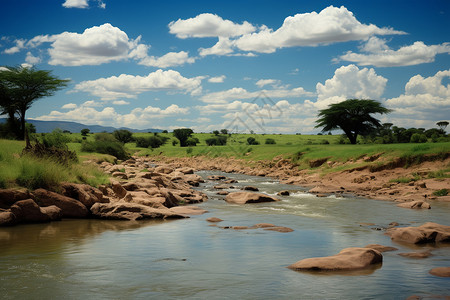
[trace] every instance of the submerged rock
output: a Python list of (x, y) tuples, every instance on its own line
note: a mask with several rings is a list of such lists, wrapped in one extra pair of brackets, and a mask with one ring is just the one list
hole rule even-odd
[(344, 249), (336, 255), (325, 257), (310, 258), (301, 260), (287, 267), (294, 270), (303, 271), (346, 271), (357, 270), (371, 267), (373, 265), (382, 263), (382, 254), (376, 250), (368, 248), (348, 248)]
[(429, 271), (430, 274), (435, 276), (442, 277), (450, 277), (450, 267), (437, 267), (439, 268), (434, 268)]
[(397, 204), (398, 207), (416, 209), (431, 209), (431, 205), (427, 202), (425, 201), (419, 200), (417, 201), (413, 201)]
[(381, 254), (382, 252), (395, 251), (399, 249), (394, 247), (389, 246), (385, 246), (377, 244), (370, 244), (366, 246), (363, 248), (368, 248), (376, 250), (380, 252)]
[(244, 192), (235, 192), (228, 194), (225, 198), (226, 201), (230, 203), (243, 204), (252, 203), (269, 202), (273, 202), (280, 201), (279, 199), (262, 193)]
[(398, 254), (398, 255), (409, 258), (421, 259), (431, 257), (429, 256), (433, 256), (432, 255), (431, 251), (427, 250), (428, 251), (419, 252), (401, 253)]

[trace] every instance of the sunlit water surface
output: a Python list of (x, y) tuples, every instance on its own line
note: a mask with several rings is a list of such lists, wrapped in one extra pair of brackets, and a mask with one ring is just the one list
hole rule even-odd
[[(450, 247), (440, 245), (414, 246), (392, 243), (382, 229), (394, 220), (404, 226), (417, 226), (428, 221), (450, 225), (450, 203), (432, 202), (432, 210), (414, 210), (398, 208), (394, 203), (351, 197), (332, 196), (320, 198), (308, 194), (300, 187), (280, 184), (268, 178), (231, 174), (226, 175), (239, 181), (231, 191), (246, 185), (256, 186), (263, 192), (273, 195), (282, 190), (290, 190), (291, 194), (277, 203), (238, 205), (227, 204), (213, 187), (217, 182), (207, 182), (199, 188), (208, 194), (209, 201), (199, 205), (210, 213), (185, 219), (168, 221), (138, 221), (65, 220), (48, 224), (21, 225), (9, 228), (0, 228), (0, 299), (169, 299), (173, 298), (194, 299), (404, 299), (412, 295), (431, 297), (438, 295), (450, 295), (450, 282), (448, 278), (434, 277), (427, 272), (433, 267), (450, 266)], [(327, 273), (318, 274), (291, 271), (287, 266), (303, 258), (333, 255), (348, 247), (361, 247), (372, 243), (396, 246), (400, 251), (383, 253), (384, 260), (381, 267), (360, 272), (335, 274)], [(293, 228), (294, 232), (282, 233), (260, 229), (237, 230), (215, 227), (205, 220), (212, 216), (224, 219), (218, 226), (250, 226), (263, 222)], [(434, 256), (424, 259), (411, 259), (399, 256), (400, 252), (422, 251), (430, 248)], [(221, 172), (198, 172), (203, 177)]]

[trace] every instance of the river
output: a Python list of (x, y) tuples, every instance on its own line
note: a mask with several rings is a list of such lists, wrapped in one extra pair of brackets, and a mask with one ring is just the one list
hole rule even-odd
[[(432, 276), (427, 272), (434, 267), (450, 266), (450, 246), (438, 245), (415, 246), (394, 243), (380, 230), (395, 220), (402, 226), (417, 226), (429, 221), (450, 226), (450, 203), (432, 202), (432, 210), (416, 210), (397, 208), (394, 203), (347, 196), (343, 197), (330, 196), (321, 198), (308, 194), (301, 187), (281, 184), (268, 178), (233, 174), (224, 175), (239, 181), (232, 185), (238, 188), (248, 184), (257, 187), (263, 192), (273, 195), (282, 190), (290, 190), (292, 195), (281, 197), (281, 202), (243, 205), (228, 205), (213, 187), (217, 182), (207, 182), (198, 188), (209, 194), (209, 201), (198, 205), (210, 212), (187, 219), (164, 221), (143, 221), (65, 220), (53, 223), (22, 225), (0, 229), (0, 299), (266, 299), (405, 299), (413, 294), (428, 298), (437, 295), (450, 295), (449, 279)], [(364, 271), (337, 274), (329, 273), (318, 274), (292, 271), (287, 266), (303, 258), (334, 255), (346, 247), (360, 247), (375, 243), (397, 247), (399, 251), (383, 253), (382, 267)], [(282, 233), (260, 229), (234, 230), (212, 226), (206, 219), (213, 216), (223, 219), (219, 226), (251, 226), (258, 223), (269, 223), (292, 228), (294, 232)], [(434, 256), (424, 259), (412, 259), (399, 256), (400, 252), (422, 251), (430, 248)], [(198, 173), (205, 178), (210, 175), (224, 174), (220, 172), (203, 171)]]

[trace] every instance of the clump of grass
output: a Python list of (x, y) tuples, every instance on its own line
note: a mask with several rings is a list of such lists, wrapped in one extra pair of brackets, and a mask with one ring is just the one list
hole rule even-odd
[(415, 181), (415, 179), (410, 177), (398, 177), (400, 178), (392, 179), (388, 182), (401, 183), (409, 183), (413, 181)]
[(431, 179), (432, 178), (442, 179), (446, 178), (450, 178), (450, 170), (448, 169), (444, 169), (446, 170), (440, 170), (433, 172), (429, 172), (427, 177)]
[(433, 192), (433, 195), (438, 196), (447, 196), (449, 191), (447, 190), (449, 189), (444, 189), (446, 188), (438, 190), (437, 190)]
[(16, 179), (17, 184), (32, 190), (36, 189), (41, 188), (52, 190), (57, 190), (60, 182), (68, 180), (67, 174), (62, 166), (58, 164), (48, 160), (38, 159), (33, 159), (29, 157), (22, 157), (20, 164), (19, 174)]

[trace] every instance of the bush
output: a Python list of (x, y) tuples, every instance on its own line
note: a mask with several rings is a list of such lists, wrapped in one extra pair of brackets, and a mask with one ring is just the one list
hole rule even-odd
[(25, 158), (21, 160), (20, 172), (16, 179), (17, 184), (32, 190), (40, 188), (49, 189), (54, 190), (59, 184), (59, 183), (65, 179), (63, 176), (64, 172), (57, 165), (45, 160), (34, 160)]
[(448, 194), (448, 190), (444, 188), (444, 189), (437, 190), (433, 192), (433, 195), (438, 196), (447, 196)]
[(192, 147), (190, 146), (196, 146), (199, 142), (198, 138), (189, 137), (186, 141), (186, 146)]
[(153, 136), (145, 137), (139, 137), (135, 138), (136, 143), (136, 147), (147, 148), (157, 148), (161, 146), (166, 142), (168, 138), (166, 137), (162, 137), (154, 135)]
[(132, 134), (133, 133), (127, 130), (123, 129), (121, 130), (116, 130), (113, 132), (113, 136), (119, 141), (125, 144), (131, 142), (133, 139)]
[(248, 138), (247, 139), (247, 144), (250, 145), (257, 145), (261, 144), (253, 137), (250, 137)]
[(214, 145), (221, 146), (226, 145), (227, 141), (227, 136), (216, 136), (206, 139), (205, 141), (208, 146), (212, 146)]
[(67, 143), (71, 142), (71, 138), (65, 134), (60, 129), (56, 129), (52, 131), (52, 133), (43, 134), (41, 138), (42, 140), (42, 144), (47, 148), (56, 147), (54, 148), (63, 149), (67, 149)]
[(82, 144), (81, 151), (88, 152), (95, 152), (99, 153), (112, 155), (121, 160), (125, 160), (130, 157), (125, 148), (123, 144), (117, 141), (100, 140), (93, 142), (83, 141)]
[(425, 143), (427, 142), (427, 138), (425, 134), (417, 133), (413, 133), (410, 139), (411, 144), (412, 143)]
[(194, 149), (190, 147), (186, 149), (186, 153), (188, 154), (192, 154), (193, 150)]
[(276, 144), (275, 140), (271, 138), (267, 138), (265, 141), (265, 144)]
[(94, 137), (95, 141), (103, 141), (114, 142), (118, 142), (118, 140), (110, 133), (103, 132), (101, 133), (96, 133)]

